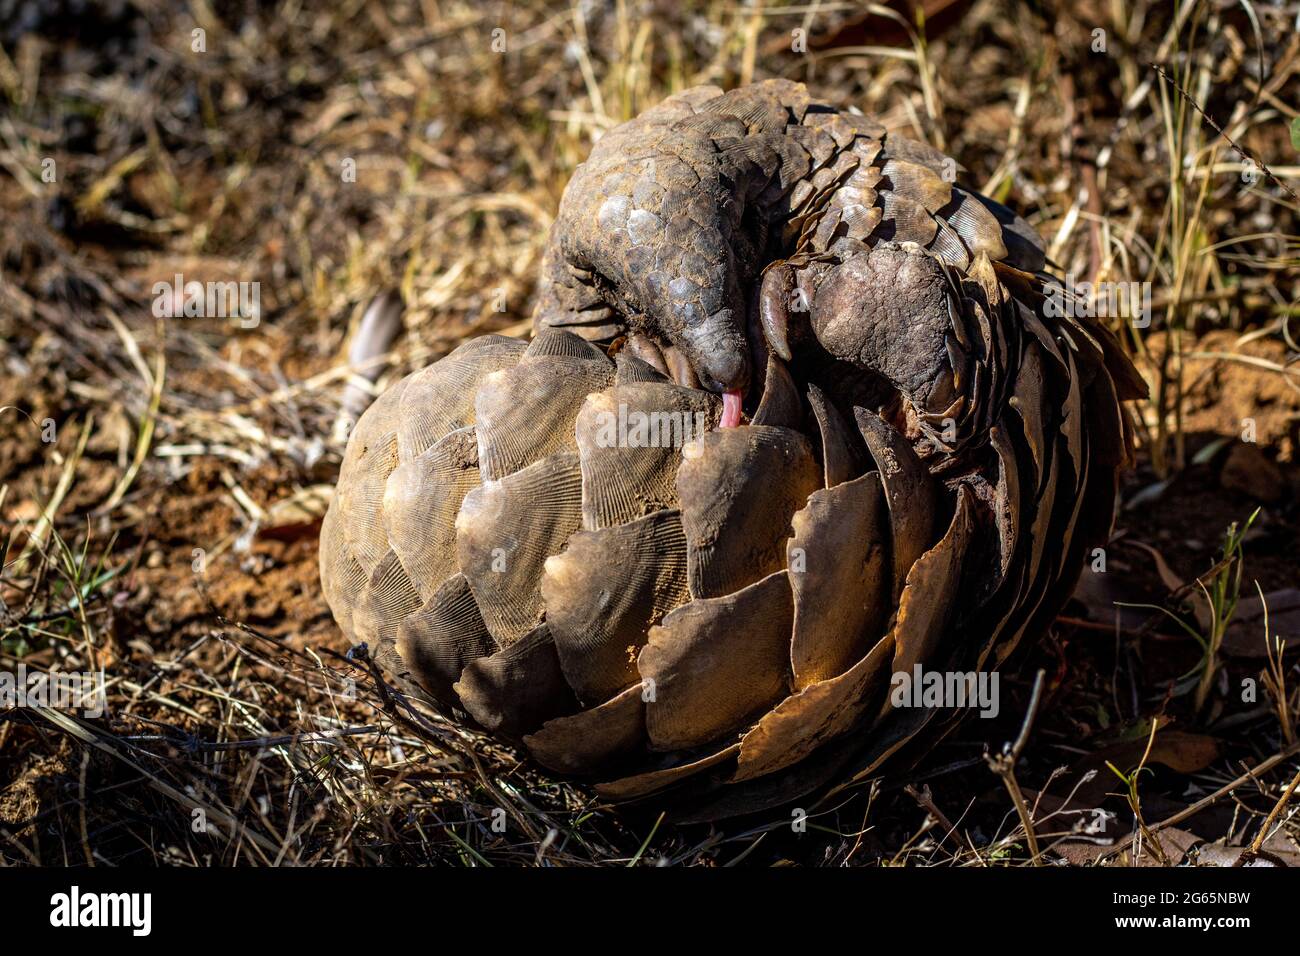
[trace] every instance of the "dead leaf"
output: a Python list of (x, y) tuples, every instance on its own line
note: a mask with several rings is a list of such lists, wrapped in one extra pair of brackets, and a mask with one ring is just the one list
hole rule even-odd
[(1246, 659), (1266, 659), (1267, 654), (1264, 630), (1264, 611), (1266, 606), (1268, 613), (1269, 641), (1276, 634), (1286, 642), (1286, 650), (1293, 653), (1300, 649), (1300, 588), (1285, 588), (1265, 594), (1263, 603), (1257, 594), (1241, 598), (1224, 637), (1221, 650), (1229, 656)]
[(1171, 592), (1175, 592), (1184, 587), (1185, 581), (1171, 569), (1160, 552), (1153, 547), (1133, 539), (1130, 544), (1150, 554), (1154, 562), (1158, 574), (1165, 587)]
[(266, 510), (266, 518), (260, 525), (257, 532), (260, 536), (281, 538), (294, 537), (307, 531), (319, 523), (327, 509), (333, 490), (329, 484), (317, 484), (300, 489), (295, 493), (272, 504)]

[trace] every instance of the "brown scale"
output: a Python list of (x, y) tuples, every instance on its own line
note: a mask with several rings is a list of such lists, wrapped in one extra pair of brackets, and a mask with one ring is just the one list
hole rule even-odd
[[(1132, 436), (1121, 403), (1143, 393), (1143, 383), (1104, 328), (1044, 313), (1041, 248), (1021, 219), (950, 181), (953, 164), (935, 149), (888, 134), (870, 119), (812, 104), (801, 85), (774, 81), (733, 91), (689, 89), (603, 137), (569, 188), (547, 248), (533, 342), (480, 337), (392, 387), (357, 421), (321, 535), (322, 588), (341, 628), (416, 698), (516, 743), (553, 772), (584, 775), (608, 799), (635, 799), (670, 790), (680, 819), (706, 819), (756, 811), (871, 775), (922, 753), (960, 714), (890, 705), (893, 672), (994, 667), (1047, 626), (1070, 592), (1089, 549), (1105, 541)], [(659, 306), (671, 300), (703, 329), (730, 307), (738, 327), (713, 345), (742, 350), (754, 375), (747, 426), (719, 429), (724, 412), (702, 343)], [(608, 427), (656, 416), (673, 441), (644, 444)]]

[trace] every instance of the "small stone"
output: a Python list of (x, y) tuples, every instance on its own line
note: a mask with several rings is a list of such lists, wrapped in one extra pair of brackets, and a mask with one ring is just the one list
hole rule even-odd
[(1225, 461), (1220, 474), (1220, 483), (1225, 489), (1240, 492), (1260, 501), (1271, 503), (1279, 501), (1283, 497), (1285, 485), (1281, 471), (1260, 449), (1256, 444), (1243, 442), (1234, 445)]

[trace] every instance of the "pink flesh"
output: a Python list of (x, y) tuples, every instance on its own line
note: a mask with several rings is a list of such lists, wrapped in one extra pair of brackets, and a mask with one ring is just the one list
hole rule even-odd
[(723, 411), (720, 423), (720, 428), (732, 428), (740, 425), (742, 416), (742, 398), (739, 390), (728, 390), (723, 393)]

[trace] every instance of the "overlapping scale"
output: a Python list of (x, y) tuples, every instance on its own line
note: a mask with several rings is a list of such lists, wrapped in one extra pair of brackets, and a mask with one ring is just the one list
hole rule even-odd
[(419, 609), (422, 603), (418, 593), (394, 552), (390, 550), (377, 566), (357, 598), (352, 617), (353, 638), (372, 647), (376, 659), (386, 666), (394, 667), (398, 662), (393, 646), (400, 628), (407, 616)]
[(688, 551), (688, 575), (691, 594), (700, 599), (730, 594), (785, 566), (784, 540), (788, 537), (791, 517), (821, 483), (809, 440), (792, 429), (762, 425), (710, 432), (684, 450), (684, 460), (676, 478)]
[(643, 685), (637, 683), (599, 705), (572, 715), (548, 720), (536, 732), (524, 737), (524, 743), (537, 761), (550, 769), (563, 773), (576, 774), (590, 773), (632, 754), (646, 741)]
[(381, 518), (384, 532), (417, 591), (427, 600), (442, 582), (459, 570), (455, 550), (455, 522), (465, 496), (481, 483), (475, 431), (470, 427), (449, 432), (417, 456), (393, 469), (385, 488)]
[(320, 537), (320, 560), (322, 589), (342, 632), (351, 638), (353, 631), (352, 622), (355, 597), (367, 583), (367, 575), (355, 558), (344, 536), (341, 507), (332, 505), (327, 511), (322, 521)]
[(882, 633), (892, 610), (889, 518), (879, 473), (875, 472), (814, 492), (793, 519), (793, 532), (787, 551), (795, 607), (790, 659), (797, 689), (846, 671)]
[(442, 582), (427, 601), (401, 623), (396, 638), (396, 650), (414, 680), (438, 701), (454, 701), (452, 687), (468, 664), (496, 652), (500, 648), (488, 631), (465, 576), (458, 572)]
[(716, 427), (721, 405), (712, 394), (666, 382), (649, 381), (617, 386), (606, 391), (589, 395), (582, 404), (573, 427), (582, 470), (582, 511), (584, 528), (594, 530), (628, 522), (664, 508), (676, 507), (678, 500), (676, 481), (683, 448)]
[(474, 423), (474, 398), (483, 379), (494, 372), (515, 365), (527, 349), (527, 344), (504, 336), (486, 335), (468, 340), (443, 359), (409, 376), (398, 402), (396, 426), (402, 462), (415, 457), (448, 433)]
[(879, 473), (889, 511), (891, 528), (892, 594), (896, 600), (901, 594), (907, 573), (931, 543), (938, 505), (938, 490), (927, 468), (902, 434), (893, 428), (878, 415), (866, 409), (858, 408), (855, 412), (858, 427)]
[(697, 599), (673, 611), (651, 633), (637, 660), (637, 668), (647, 685), (646, 724), (652, 748), (660, 750), (685, 750), (717, 740), (786, 695), (790, 685), (789, 645), (794, 612), (788, 572), (781, 570), (723, 597)]
[(550, 720), (577, 711), (577, 702), (561, 671), (554, 643), (547, 625), (541, 624), (495, 653), (471, 661), (463, 670), (453, 689), (468, 712), (481, 726), (490, 731), (518, 737)]
[[(474, 405), (499, 423), (471, 421), (448, 430), (411, 459), (398, 463), (391, 401), (360, 423), (340, 492), (322, 528), (322, 572), (327, 598), (353, 639), (371, 642), (382, 666), (491, 732), (522, 742), (539, 762), (556, 772), (595, 776), (603, 796), (629, 800), (681, 786), (702, 799), (697, 813), (751, 811), (848, 771), (870, 772), (939, 716), (894, 709), (887, 693), (893, 673), (962, 660), (973, 667), (997, 664), (1064, 599), (1083, 552), (1074, 532), (1085, 514), (1104, 523), (1122, 434), (1093, 443), (1090, 432), (1120, 426), (1088, 402), (1116, 402), (1102, 346), (1076, 328), (1058, 338), (1039, 315), (1021, 336), (992, 328), (1007, 315), (1000, 288), (957, 300), (970, 312), (951, 333), (961, 353), (997, 370), (1010, 395), (985, 433), (957, 454), (939, 451), (907, 423), (906, 402), (844, 407), (835, 378), (803, 387), (782, 362), (771, 359), (751, 425), (717, 431), (717, 397), (676, 384), (632, 353), (610, 362), (579, 338), (553, 330), (527, 350), (485, 349), (515, 362), (478, 374)], [(492, 443), (512, 414), (498, 381), (541, 374), (591, 370), (580, 386), (517, 392), (542, 405), (536, 420), (551, 423), (518, 447), (500, 479), (490, 479), (477, 467), (487, 433)], [(376, 509), (381, 534), (347, 538), (345, 527)], [(355, 556), (353, 541), (389, 545), (369, 571)], [(636, 422), (659, 413), (667, 440), (653, 440)], [(342, 493), (385, 476), (382, 495)], [(676, 434), (671, 427), (698, 415), (701, 434)], [(980, 377), (964, 371), (956, 379), (972, 386)], [(1049, 544), (1070, 541), (1065, 557)], [(1091, 362), (1086, 387), (1079, 366)]]
[(571, 536), (562, 552), (546, 560), (541, 589), (549, 624), (566, 678), (582, 702), (593, 705), (608, 699), (638, 679), (635, 657), (645, 642), (649, 628), (690, 598), (687, 583), (687, 548), (679, 511), (663, 510), (635, 520), (594, 531), (578, 531)]
[(574, 336), (555, 330), (538, 337), (518, 364), (486, 375), (479, 387), (474, 405), (479, 465), (485, 481), (496, 481), (554, 453), (576, 450), (573, 427), (577, 412), (587, 395), (601, 391), (614, 381), (615, 366), (600, 352)]
[[(685, 799), (691, 820), (757, 811), (912, 758), (961, 715), (952, 709), (895, 705), (892, 679), (917, 667), (946, 672), (1000, 666), (1025, 636), (1042, 632), (1068, 596), (1089, 549), (1104, 541), (1132, 435), (1120, 403), (1142, 393), (1143, 384), (1106, 330), (1044, 309), (1042, 244), (1022, 218), (951, 181), (955, 164), (938, 150), (888, 133), (872, 119), (813, 105), (801, 84), (775, 80), (732, 93), (703, 87), (678, 94), (600, 140), (568, 191), (546, 250), (534, 340), (482, 336), (388, 389), (357, 422), (321, 533), (321, 585), (342, 630), (367, 645), (398, 686), (523, 747), (553, 772), (584, 775), (608, 799)], [(719, 431), (720, 399), (698, 388), (694, 369), (657, 323), (652, 304), (671, 299), (680, 320), (701, 323), (746, 303), (764, 274), (810, 296), (809, 313), (764, 314), (763, 331), (788, 321), (788, 361), (759, 352), (747, 425)]]
[(391, 548), (383, 527), (382, 510), (387, 481), (399, 462), (399, 443), (397, 431), (400, 420), (400, 400), (409, 382), (409, 376), (380, 396), (359, 419), (349, 440), (336, 492), (340, 505), (342, 535), (353, 557), (369, 576)]
[(481, 610), (488, 630), (500, 645), (507, 647), (533, 629), (542, 621), (543, 607), (540, 582), (546, 558), (558, 552), (581, 524), (582, 481), (577, 455), (561, 452), (500, 479), (478, 486), (465, 497), (455, 523), (457, 561)]

